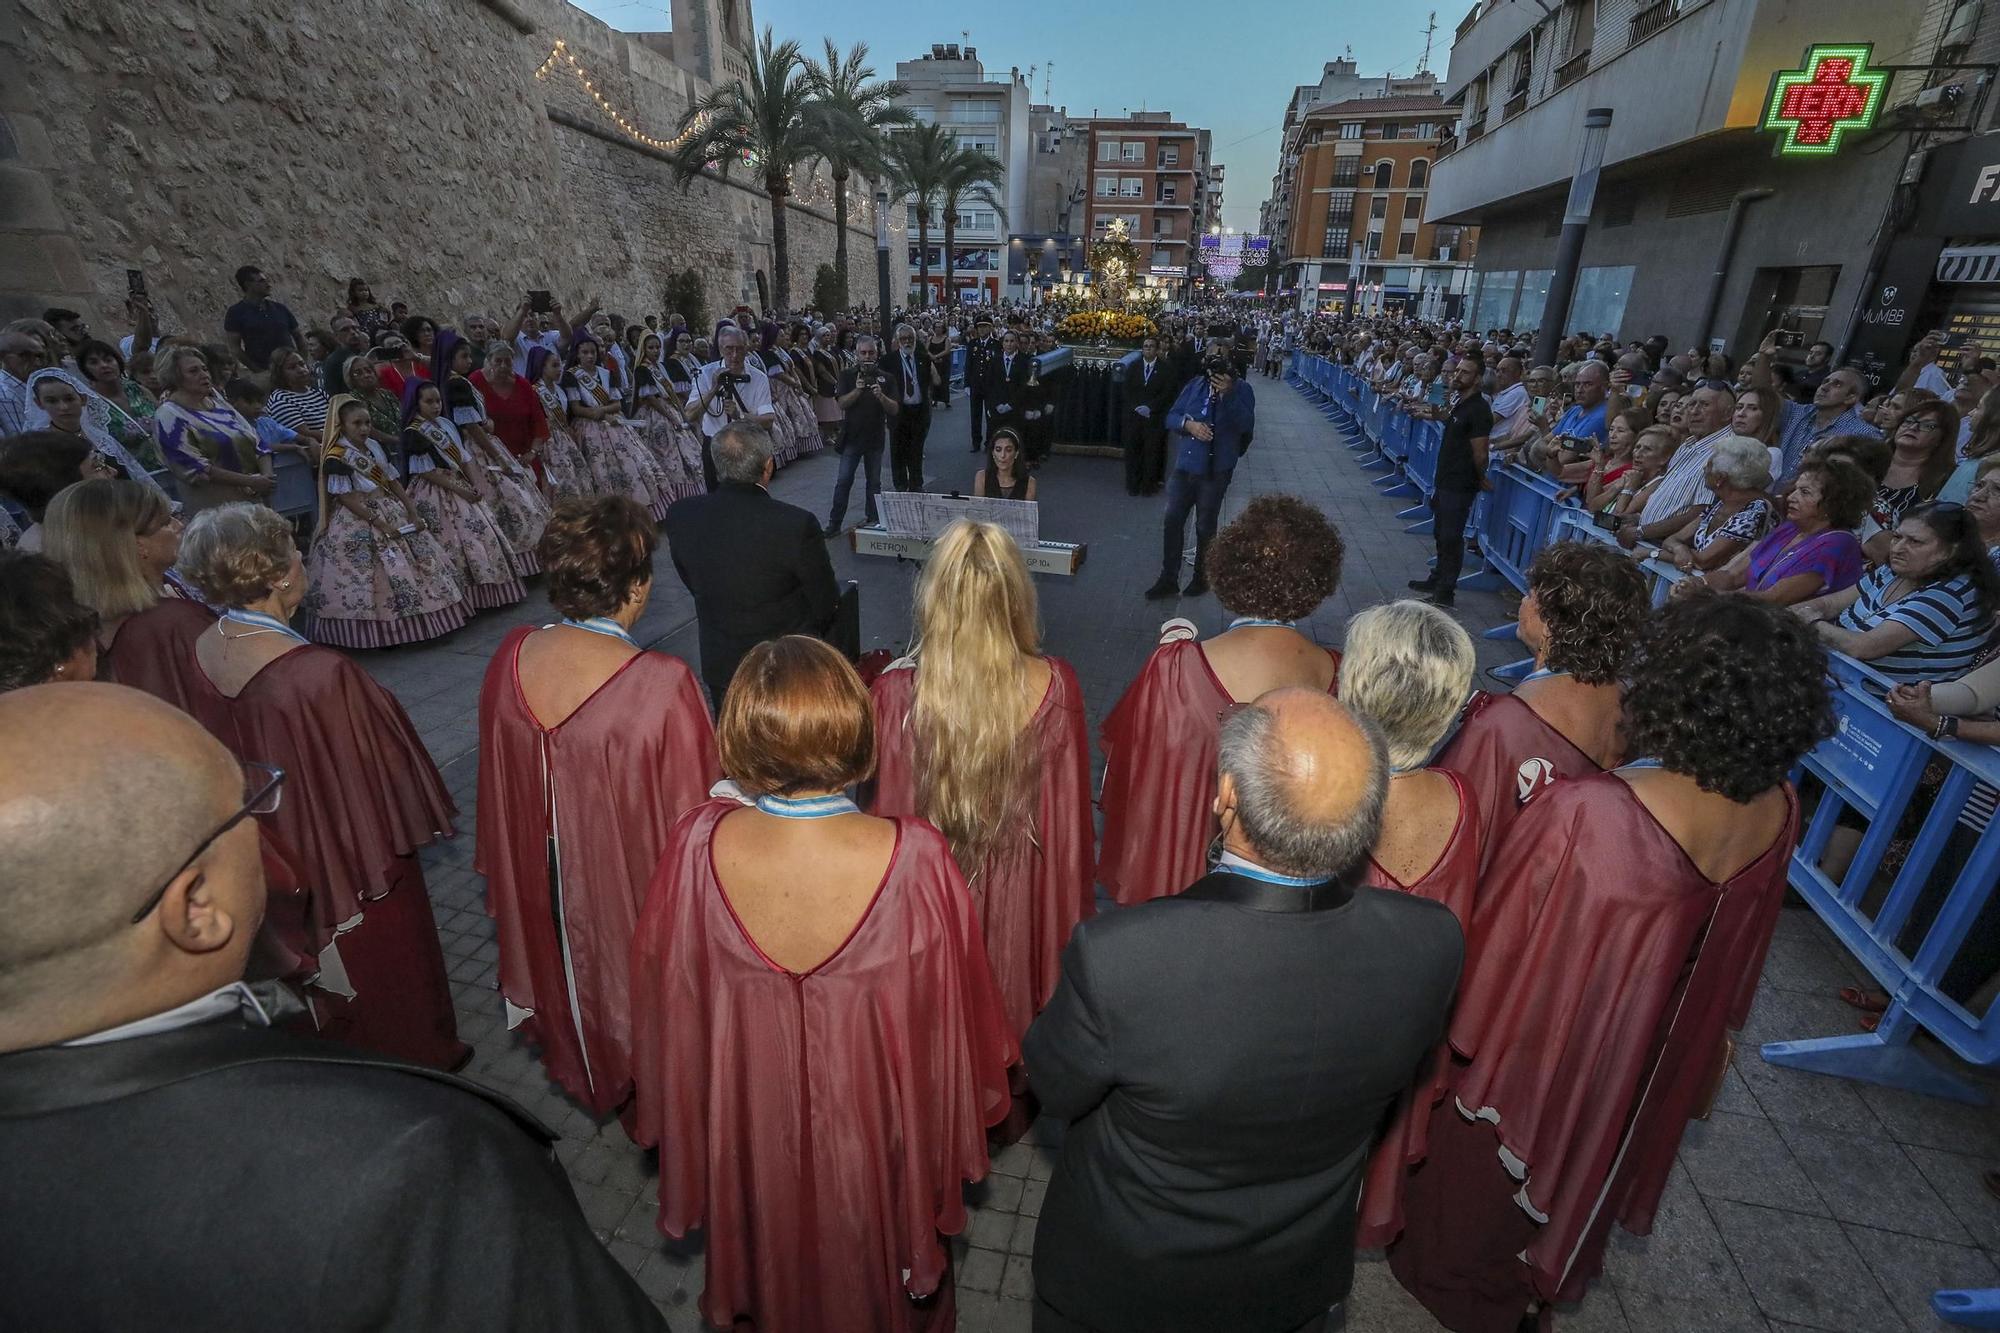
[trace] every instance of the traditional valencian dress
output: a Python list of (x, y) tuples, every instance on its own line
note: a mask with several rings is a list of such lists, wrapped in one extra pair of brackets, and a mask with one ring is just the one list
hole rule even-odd
[(803, 358), (775, 347), (760, 354), (767, 375), (772, 375), (771, 384), (773, 403), (778, 414), (786, 423), (797, 442), (798, 456), (802, 457), (820, 451), (825, 445), (811, 395), (776, 378), (775, 373), (789, 372), (808, 385), (816, 382), (813, 367)]
[[(1107, 760), (1099, 804), (1105, 817), (1096, 877), (1123, 906), (1182, 891), (1207, 873), (1207, 848), (1219, 830), (1213, 810), (1221, 717), (1234, 701), (1213, 673), (1191, 622), (1177, 618), (1163, 624), (1159, 644), (1104, 723), (1100, 736)], [(1337, 677), (1340, 654), (1328, 648)]]
[(490, 507), (482, 500), (468, 500), (431, 479), (444, 475), (467, 483), (477, 494), (479, 479), (461, 437), (441, 418), (411, 418), (402, 433), (408, 489), (417, 512), (453, 562), (454, 570), (464, 588), (467, 608), (476, 611), (512, 605), (524, 599), (527, 591), (513, 571), (508, 544)]
[(110, 644), (99, 653), (97, 678), (145, 691), (184, 711), (190, 711), (195, 646), (200, 634), (216, 625), (216, 614), (185, 581), (170, 569), (163, 582), (160, 599), (154, 606), (127, 616), (117, 628)]
[[(323, 450), (319, 471), (321, 492), (320, 521), (306, 564), (309, 586), (301, 609), (308, 618), (307, 638), (345, 648), (378, 648), (423, 641), (457, 630), (468, 618), (465, 595), (450, 558), (429, 531), (397, 532), (413, 520), (385, 490), (386, 483), (398, 479), (395, 469), (372, 438), (359, 446), (340, 436)], [(357, 497), (370, 519), (390, 529), (389, 536), (329, 497), (342, 495)]]
[[(479, 789), (475, 869), (487, 878), (487, 906), (498, 927), (500, 987), (510, 1022), (536, 1044), (550, 1076), (595, 1116), (617, 1109), (631, 1094), (629, 949), (649, 883), (678, 816), (706, 800), (719, 771), (713, 732), (699, 682), (685, 662), (665, 654), (637, 651), (570, 714), (550, 725), (535, 714), (520, 690), (518, 667), (521, 646), (536, 629), (523, 625), (503, 639), (482, 685), (479, 709)], [(580, 627), (628, 639), (615, 621), (593, 619)]]
[[(600, 489), (582, 450), (568, 428), (566, 403), (561, 388), (534, 380), (534, 390), (545, 417), (547, 433), (541, 444), (541, 464), (543, 476), (556, 499), (587, 499), (599, 494), (624, 494), (629, 492)], [(545, 356), (549, 355), (545, 349), (537, 348)]]
[(663, 475), (669, 479), (672, 500), (701, 492), (697, 443), (696, 470), (690, 478), (681, 436), (687, 433), (686, 427), (657, 411), (642, 406), (649, 401), (671, 406), (666, 382), (650, 365), (635, 364), (632, 371), (634, 380), (634, 407), (628, 423), (642, 441)]
[[(774, 412), (774, 420), (770, 428), (773, 437), (775, 462), (780, 469), (797, 460), (801, 451), (801, 443), (795, 423), (780, 404), (779, 392), (782, 387), (775, 379), (770, 379), (771, 400)], [(773, 371), (782, 369), (782, 363), (774, 351), (761, 354), (752, 353), (746, 361), (767, 375), (767, 380)], [(819, 435), (816, 423), (812, 434)]]
[(1517, 696), (1476, 691), (1458, 732), (1438, 754), (1435, 764), (1461, 776), (1479, 810), (1482, 867), (1488, 866), (1524, 807), (1558, 779), (1588, 776), (1603, 771), (1597, 763)]
[[(706, 1282), (699, 1309), (710, 1325), (758, 1333), (912, 1333), (954, 1326), (955, 1302), (946, 1237), (965, 1225), (962, 1183), (984, 1177), (988, 1164), (985, 1127), (1003, 1117), (1009, 1104), (1006, 1070), (1019, 1056), (986, 961), (970, 895), (942, 836), (921, 820), (897, 819), (895, 848), (874, 899), (844, 944), (807, 973), (791, 973), (771, 962), (741, 925), (715, 872), (711, 851), (717, 825), (742, 807), (720, 800), (696, 807), (678, 821), (652, 884), (633, 946), (635, 1138), (660, 1152), (659, 1228), (672, 1237), (706, 1227)], [(765, 796), (759, 806), (854, 809), (847, 801), (777, 802)]]
[[(642, 441), (636, 430), (615, 416), (595, 420), (572, 414), (569, 425), (590, 466), (601, 492), (627, 494), (644, 505), (656, 520), (664, 516), (668, 506), (682, 494), (681, 486), (664, 472), (658, 460)], [(616, 407), (616, 400), (598, 374), (579, 374), (574, 367), (563, 376), (563, 391), (570, 406), (603, 409)]]
[[(499, 451), (507, 460), (502, 464), (487, 464), (485, 483), (480, 489), (506, 540), (512, 570), (523, 579), (541, 571), (537, 549), (551, 510), (537, 489), (534, 474), (503, 447)], [(464, 428), (477, 426), (492, 433), (486, 403), (476, 387), (463, 376), (452, 376), (444, 391), (445, 407), (444, 422), (461, 436)]]
[[(1530, 1302), (1576, 1301), (1599, 1271), (1612, 1221), (1641, 1236), (1649, 1233), (1685, 1128), (1727, 1058), (1726, 1031), (1745, 1022), (1782, 902), (1798, 825), (1797, 797), (1786, 787), (1786, 821), (1770, 848), (1723, 883), (1706, 878), (1616, 771), (1557, 783), (1523, 810), (1489, 870), (1450, 1029), (1450, 1061), (1419, 1084), (1415, 1114), (1430, 1121), (1417, 1139), (1393, 1125), (1412, 1170), (1386, 1182), (1371, 1172), (1363, 1222), (1389, 1222), (1362, 1241), (1386, 1242), (1403, 1222), (1388, 1259), (1398, 1280), (1448, 1327), (1461, 1333), (1512, 1333)], [(1380, 1194), (1385, 1184), (1402, 1187), (1401, 1209)]]

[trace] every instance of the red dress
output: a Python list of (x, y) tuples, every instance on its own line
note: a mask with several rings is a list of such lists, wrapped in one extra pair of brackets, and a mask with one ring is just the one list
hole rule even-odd
[(192, 712), (193, 680), (199, 674), (194, 657), (195, 644), (202, 632), (214, 630), (218, 617), (201, 603), (165, 595), (156, 605), (127, 617), (118, 627), (110, 647), (99, 654), (98, 679), (139, 689), (185, 711)]
[(1798, 824), (1797, 797), (1786, 787), (1787, 817), (1769, 849), (1724, 884), (1706, 879), (1616, 772), (1561, 783), (1526, 809), (1494, 862), (1470, 938), (1467, 967), (1449, 1032), (1454, 1059), (1431, 1116), (1428, 1159), (1405, 1179), (1407, 1229), (1389, 1256), (1397, 1279), (1453, 1330), (1512, 1330), (1529, 1301), (1576, 1300), (1600, 1270), (1610, 1223), (1647, 1235), (1687, 1122), (1717, 1070), (1727, 1030), (1745, 1022), (1783, 897)]
[(1487, 869), (1523, 807), (1559, 778), (1578, 778), (1602, 772), (1598, 764), (1515, 695), (1477, 692), (1456, 735), (1435, 759), (1435, 766), (1461, 774), (1477, 805), (1482, 841), (1479, 864)]
[(320, 988), (337, 997), (314, 996), (323, 1035), (434, 1067), (454, 1068), (470, 1050), (457, 1037), (451, 992), (417, 849), (452, 834), (456, 811), (432, 760), (397, 700), (341, 652), (305, 644), (262, 667), (233, 700), (224, 696), (196, 669), (192, 712), (240, 758), (274, 764), (287, 773), (286, 791), (270, 823), (297, 854), (313, 889), (312, 947), (321, 953)]
[(510, 392), (504, 395), (498, 392), (482, 368), (474, 372), (469, 381), (483, 398), (493, 433), (516, 458), (525, 458), (539, 439), (546, 437), (548, 430), (547, 419), (540, 398), (524, 376), (517, 374), (510, 378)]
[(486, 876), (488, 909), (498, 925), (500, 991), (553, 1078), (592, 1113), (599, 1116), (623, 1104), (631, 1090), (628, 968), (631, 942), (650, 878), (678, 817), (705, 799), (720, 770), (706, 704), (692, 671), (676, 657), (637, 652), (557, 727), (543, 727), (519, 691), (519, 647), (535, 628), (523, 625), (504, 638), (486, 674), (479, 705), (479, 791), (474, 869)]
[[(1040, 758), (1038, 790), (1031, 826), (1003, 848), (991, 853), (969, 882), (992, 970), (1014, 1035), (1021, 1036), (1052, 995), (1060, 975), (1061, 953), (1077, 923), (1095, 914), (1092, 872), (1094, 832), (1091, 817), (1087, 728), (1080, 688), (1069, 664), (1051, 656), (1052, 680), (1030, 724)], [(914, 741), (905, 733), (916, 687), (916, 664), (905, 661), (882, 673), (871, 688), (879, 744), (872, 814), (918, 818)]]
[(897, 820), (897, 843), (877, 894), (845, 943), (808, 974), (785, 972), (762, 954), (736, 917), (713, 870), (712, 841), (718, 823), (741, 806), (718, 800), (690, 810), (673, 831), (641, 917), (632, 963), (637, 1139), (660, 1151), (659, 1228), (671, 1237), (706, 1226), (707, 1268), (700, 1313), (714, 1326), (758, 1333), (897, 1333), (954, 1327), (955, 1306), (944, 1235), (965, 1225), (962, 1185), (987, 1171), (986, 1129), (1009, 1107), (1006, 1067), (1019, 1057), (984, 956), (970, 896), (941, 835), (920, 820)]
[[(1104, 818), (1097, 879), (1124, 906), (1179, 892), (1207, 873), (1207, 848), (1219, 829), (1213, 812), (1220, 719), (1234, 701), (1220, 684), (1187, 622), (1171, 622), (1163, 628), (1160, 644), (1102, 726), (1101, 740), (1107, 758), (1100, 804)], [(1326, 649), (1334, 664), (1336, 680), (1340, 654)]]

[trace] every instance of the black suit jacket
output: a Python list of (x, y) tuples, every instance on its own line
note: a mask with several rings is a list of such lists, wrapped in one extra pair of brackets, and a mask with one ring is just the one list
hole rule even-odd
[(1164, 430), (1164, 418), (1176, 399), (1182, 381), (1170, 368), (1166, 357), (1156, 359), (1149, 384), (1146, 378), (1143, 359), (1136, 360), (1124, 370), (1123, 397), (1125, 412), (1130, 417), (1136, 417), (1136, 408), (1143, 405), (1151, 408), (1150, 418), (1138, 418), (1144, 423)]
[(900, 409), (899, 416), (910, 413), (914, 409), (927, 411), (931, 384), (931, 364), (928, 356), (920, 346), (913, 351), (912, 358), (915, 364), (915, 378), (918, 401), (913, 404), (904, 401), (907, 395), (901, 350), (891, 344), (881, 356), (878, 363), (884, 372), (888, 391), (898, 401)]
[(1024, 1039), (1024, 1063), (1044, 1110), (1071, 1122), (1040, 1216), (1033, 1264), (1038, 1295), (1069, 1318), (1108, 1333), (1294, 1329), (1343, 1298), (1351, 1284), (1357, 1197), (1369, 1149), (1386, 1115), (1444, 1031), (1462, 960), (1463, 936), (1449, 909), (1405, 894), (1331, 884), (1295, 889), (1219, 872), (1172, 896), (1084, 922), (1066, 947), (1058, 991)]
[(968, 342), (965, 375), (965, 381), (968, 392), (983, 397), (989, 393), (991, 380), (1000, 359), (1000, 345), (998, 340), (990, 338), (982, 341), (976, 339)]
[(1015, 355), (1011, 373), (1006, 370), (1004, 356), (996, 353), (992, 363), (986, 391), (988, 405), (1009, 404), (1013, 410), (995, 417), (991, 423), (994, 428), (1005, 425), (1022, 426), (1021, 414), (1031, 403), (1032, 396), (1027, 388), (1035, 358), (1034, 353), (1020, 352)]
[(806, 510), (778, 501), (755, 484), (723, 482), (714, 492), (682, 499), (670, 508), (663, 524), (676, 571), (693, 596), (697, 613), (702, 674), (717, 708), (741, 658), (756, 644), (792, 633), (823, 634), (832, 617), (840, 595), (818, 522)]
[(226, 1019), (148, 1037), (81, 1047), (49, 1047), (0, 1056), (0, 1195), (12, 1224), (0, 1249), (0, 1329), (179, 1330), (664, 1330), (658, 1310), (593, 1237), (540, 1124), (500, 1097), (460, 1079)]

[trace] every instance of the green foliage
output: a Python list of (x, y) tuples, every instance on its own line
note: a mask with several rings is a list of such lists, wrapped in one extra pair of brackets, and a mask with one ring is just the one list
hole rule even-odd
[(832, 264), (824, 263), (818, 266), (813, 283), (812, 298), (813, 306), (823, 315), (830, 315), (842, 309), (845, 303), (845, 284), (840, 281), (840, 275)]
[(705, 283), (692, 268), (669, 275), (664, 285), (663, 296), (664, 308), (662, 313), (668, 315), (679, 313), (686, 319), (688, 327), (697, 337), (704, 336), (714, 326), (708, 309)]
[(1232, 283), (1233, 290), (1247, 292), (1264, 290), (1269, 272), (1268, 266), (1250, 266), (1242, 269)]

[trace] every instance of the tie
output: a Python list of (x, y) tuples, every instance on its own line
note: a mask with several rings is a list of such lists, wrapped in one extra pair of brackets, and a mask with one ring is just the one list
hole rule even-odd
[(913, 358), (908, 352), (904, 354), (906, 391), (906, 402), (917, 402), (918, 394), (916, 387), (916, 375)]
[(1149, 384), (1151, 375), (1153, 372), (1153, 367), (1151, 363), (1144, 364), (1144, 372), (1143, 383)]

